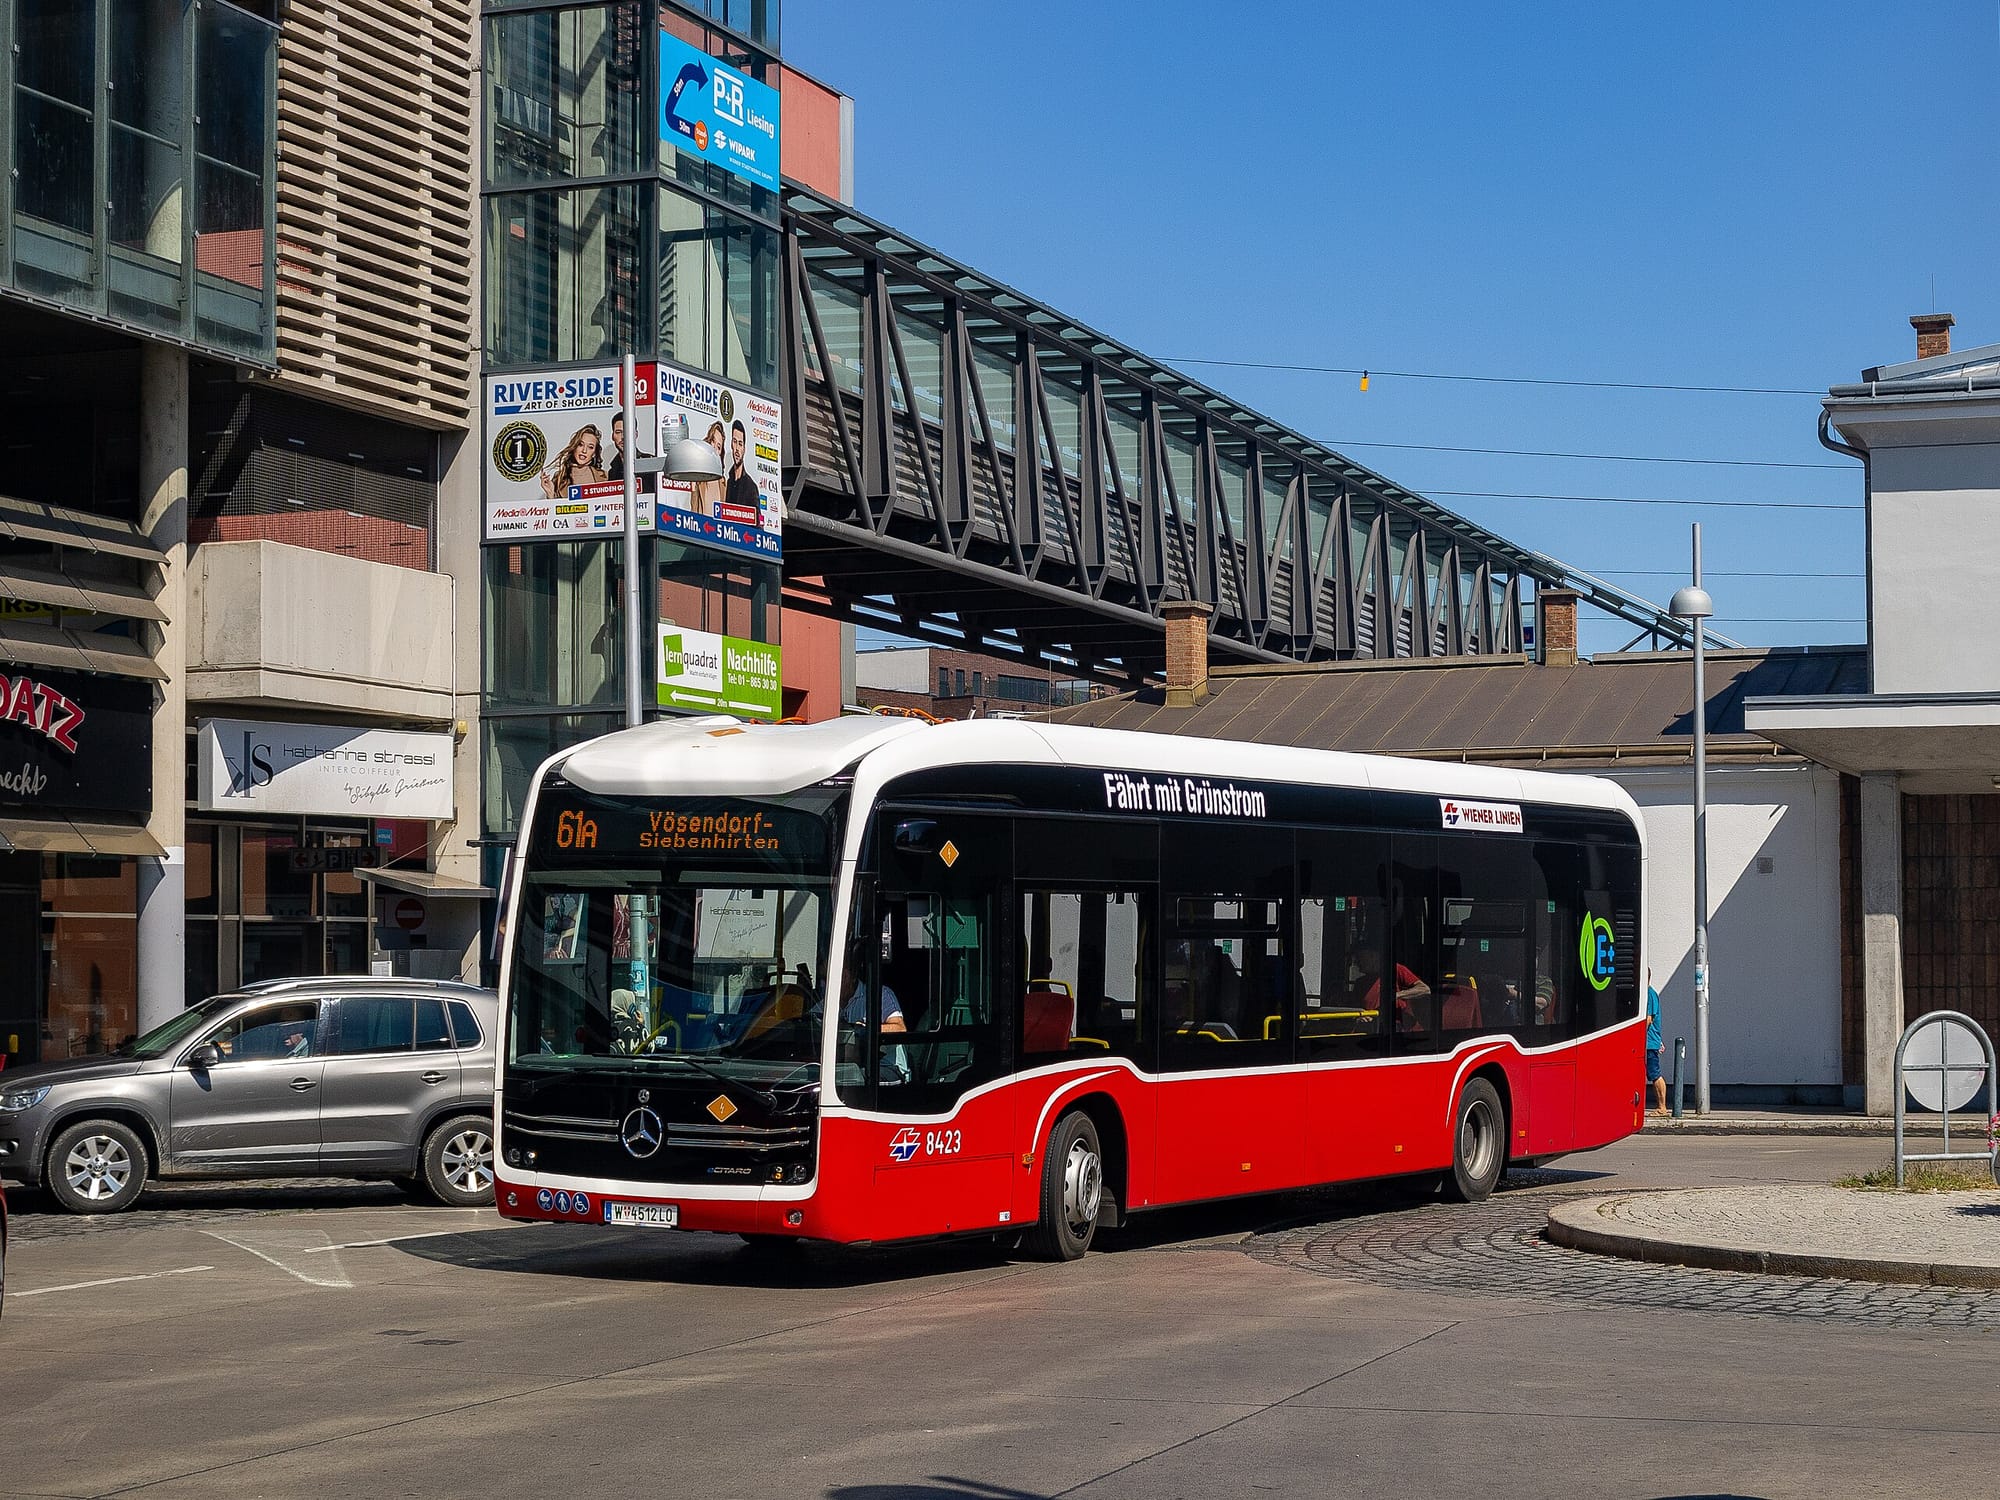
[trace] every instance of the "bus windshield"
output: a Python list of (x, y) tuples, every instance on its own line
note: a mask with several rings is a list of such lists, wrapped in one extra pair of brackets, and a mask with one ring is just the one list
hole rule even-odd
[(509, 995), (509, 1061), (524, 1069), (631, 1068), (711, 1072), (736, 1080), (773, 1082), (816, 1064), (843, 793), (818, 788), (774, 799), (708, 797), (604, 798), (558, 784), (541, 795), (517, 898)]

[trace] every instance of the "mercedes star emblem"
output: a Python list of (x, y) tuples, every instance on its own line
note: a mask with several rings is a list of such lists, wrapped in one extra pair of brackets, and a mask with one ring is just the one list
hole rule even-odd
[(662, 1144), (662, 1122), (658, 1114), (649, 1108), (641, 1107), (633, 1110), (623, 1120), (620, 1130), (620, 1138), (629, 1154), (636, 1158), (646, 1158), (656, 1153)]

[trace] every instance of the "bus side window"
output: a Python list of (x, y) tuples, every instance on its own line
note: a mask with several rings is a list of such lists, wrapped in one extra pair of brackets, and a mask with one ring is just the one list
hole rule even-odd
[(1542, 1043), (1569, 1036), (1584, 982), (1579, 963), (1584, 875), (1584, 849), (1575, 845), (1541, 842), (1534, 849), (1530, 896), (1535, 951), (1533, 1008), (1524, 1025), (1531, 1039)]
[(1438, 966), (1439, 917), (1435, 866), (1439, 839), (1398, 836), (1393, 841), (1395, 860), (1391, 878), (1391, 940), (1388, 962), (1392, 978), (1385, 990), (1394, 993), (1394, 1017), (1391, 1029), (1395, 1046), (1407, 1050), (1426, 1050), (1434, 1046), (1438, 1033), (1441, 979)]
[(1300, 906), (1299, 1012), (1297, 1019), (1300, 1058), (1307, 1061), (1378, 1051), (1382, 1037), (1381, 1002), (1386, 904), (1378, 898), (1342, 895), (1305, 897)]
[(1447, 1046), (1474, 1034), (1504, 1031), (1520, 1025), (1527, 1008), (1527, 906), (1521, 895), (1528, 881), (1526, 853), (1520, 840), (1478, 834), (1439, 838), (1439, 1021)]
[(1389, 838), (1381, 833), (1325, 829), (1301, 829), (1296, 836), (1296, 859), (1300, 896), (1298, 1056), (1304, 1061), (1373, 1054), (1386, 1050), (1394, 1006), (1382, 1004), (1387, 981)]
[(1021, 892), (1020, 957), (1021, 996), (1015, 1031), (1020, 1066), (1033, 1066), (1066, 1054), (1138, 1056), (1140, 1039), (1144, 1034), (1142, 1008), (1143, 959), (1152, 929), (1150, 897), (1134, 891), (1069, 891), (1025, 889)]

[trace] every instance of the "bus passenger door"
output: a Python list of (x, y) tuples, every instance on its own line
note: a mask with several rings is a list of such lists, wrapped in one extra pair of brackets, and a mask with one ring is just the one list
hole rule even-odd
[(1164, 932), (1159, 1030), (1160, 1070), (1156, 1168), (1163, 1202), (1215, 1198), (1293, 1187), (1304, 1180), (1299, 1121), (1305, 1085), (1292, 1064), (1296, 967), (1293, 949), (1293, 841), (1290, 829), (1167, 824), (1162, 837)]
[(855, 1028), (881, 1122), (873, 1171), (876, 1236), (885, 1239), (1003, 1227), (1011, 1210), (1014, 1127), (1010, 1094), (998, 1085), (1006, 1069), (1006, 1014), (999, 1003), (1003, 942), (999, 928), (1011, 867), (1011, 834), (1006, 820), (975, 814), (904, 814), (885, 812), (876, 832), (882, 870), (873, 919), (861, 935), (863, 977), (841, 1006), (842, 1031)]
[(1337, 831), (1300, 831), (1297, 844), (1300, 890), (1297, 1034), (1304, 1095), (1302, 1114), (1304, 1175), (1314, 1182), (1383, 1176), (1399, 1171), (1410, 1106), (1402, 1095), (1400, 1069), (1382, 1066), (1391, 1046), (1394, 1004), (1383, 1002), (1389, 944), (1388, 838), (1379, 834)]
[[(1156, 1091), (1138, 1082), (1139, 1073), (1152, 1071), (1152, 973), (1157, 962), (1157, 893), (1151, 886), (1082, 889), (1024, 879), (1017, 893), (1017, 967), (1014, 1068), (1024, 1076), (1013, 1089), (1017, 1149), (1035, 1152), (1067, 1100), (1090, 1094), (1109, 1094), (1116, 1102), (1123, 1141), (1107, 1142), (1107, 1189), (1117, 1196), (1120, 1209), (1142, 1206), (1151, 1199)], [(1039, 1212), (1039, 1167), (1016, 1177), (1016, 1216)]]

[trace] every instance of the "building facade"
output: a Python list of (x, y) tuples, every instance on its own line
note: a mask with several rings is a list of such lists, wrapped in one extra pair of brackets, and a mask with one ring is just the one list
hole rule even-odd
[[(626, 631), (639, 630), (648, 679), (638, 689), (649, 713), (718, 709), (770, 717), (832, 717), (842, 706), (842, 627), (784, 608), (778, 419), (783, 323), (779, 173), (851, 193), (851, 109), (847, 100), (782, 64), (777, 0), (555, 4), (489, 0), (480, 16), (484, 129), (481, 205), (486, 469), (485, 523), (478, 585), (483, 625), (481, 764), (489, 876), (496, 879), (534, 767), (557, 750), (624, 723)], [(656, 378), (657, 411), (673, 406), (728, 464), (728, 479), (683, 490), (642, 475), (642, 619), (629, 626), (625, 616), (622, 474), (627, 452), (653, 453), (654, 416), (627, 442), (615, 389), (591, 401), (521, 399), (519, 393), (612, 375), (626, 354)], [(753, 686), (728, 677), (734, 659), (765, 663), (772, 679)], [(523, 455), (510, 473), (508, 443)]]
[[(1661, 993), (1664, 1036), (1687, 1041), (1686, 1077), (1694, 1078), (1693, 954), (1692, 674), (1686, 653), (1576, 654), (1574, 594), (1548, 589), (1538, 598), (1541, 656), (1208, 669), (1200, 616), (1181, 622), (1169, 639), (1169, 674), (1163, 687), (1054, 711), (1056, 718), (1108, 727), (1603, 776), (1621, 783), (1640, 806), (1648, 844), (1643, 944), (1652, 982)], [(1839, 1105), (1858, 1092), (1843, 1049), (1841, 849), (1849, 835), (1841, 776), (1746, 729), (1745, 700), (1780, 702), (1850, 699), (1865, 687), (1865, 652), (1841, 647), (1712, 651), (1708, 657), (1707, 703), (1712, 1082), (1723, 1105)]]
[(473, 10), (367, 0), (10, 0), (0, 8), (9, 172), (0, 184), (0, 371), (12, 444), (23, 457), (0, 490), (0, 670), (11, 698), (0, 799), (0, 963), (29, 982), (8, 986), (0, 1043), (17, 1060), (102, 1051), (210, 990), (281, 974), (404, 968), (458, 974), (477, 949), (476, 789), (464, 749), (478, 708), (476, 597), (456, 585), (475, 541), (451, 499), (475, 420)]
[(912, 646), (863, 651), (855, 657), (853, 702), (862, 707), (918, 710), (941, 719), (963, 719), (1034, 713), (1107, 695), (1111, 689), (1046, 667), (1033, 666), (1012, 659), (942, 647)]
[(1843, 775), (1843, 1049), (1869, 1113), (1888, 1114), (1895, 1108), (1893, 1054), (1904, 1026), (1931, 1010), (1968, 1013), (1991, 1035), (2000, 1035), (2000, 660), (1979, 629), (2000, 577), (2000, 343), (1953, 353), (1948, 313), (1911, 318), (1918, 335), (1915, 360), (1864, 371), (1861, 382), (1834, 387), (1823, 405), (1821, 440), (1865, 465), (1867, 514), (1868, 690), (1864, 695), (1749, 702), (1746, 721), (1754, 731)]

